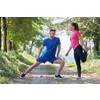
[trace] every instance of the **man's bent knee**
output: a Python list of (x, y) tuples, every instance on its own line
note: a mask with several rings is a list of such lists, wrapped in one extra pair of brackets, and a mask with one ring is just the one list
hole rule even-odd
[(65, 62), (62, 60), (60, 64), (66, 65), (65, 64)]

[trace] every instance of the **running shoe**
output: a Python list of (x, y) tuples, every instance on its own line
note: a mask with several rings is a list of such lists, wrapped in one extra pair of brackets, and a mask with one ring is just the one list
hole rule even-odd
[(55, 76), (57, 75), (55, 75), (54, 79), (65, 79), (63, 78), (59, 75)]
[(25, 74), (22, 74), (19, 78), (21, 79), (25, 77)]
[(83, 79), (81, 77), (77, 77), (73, 80), (78, 80), (79, 81)]

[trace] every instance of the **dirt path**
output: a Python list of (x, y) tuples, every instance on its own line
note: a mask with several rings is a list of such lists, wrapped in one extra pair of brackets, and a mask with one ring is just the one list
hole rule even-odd
[(76, 71), (75, 71), (71, 68), (67, 66), (66, 65), (61, 73), (61, 75), (66, 79), (60, 80), (54, 80), (54, 78), (53, 78), (56, 71), (58, 67), (58, 65), (55, 65), (55, 68), (52, 70), (46, 69), (46, 66), (43, 64), (41, 65), (36, 68), (31, 71), (33, 72), (28, 73), (24, 79), (21, 79), (17, 78), (10, 81), (9, 84), (100, 84), (100, 76), (95, 74), (83, 73), (82, 74), (82, 81), (76, 81), (75, 82), (74, 77), (76, 77), (77, 74)]

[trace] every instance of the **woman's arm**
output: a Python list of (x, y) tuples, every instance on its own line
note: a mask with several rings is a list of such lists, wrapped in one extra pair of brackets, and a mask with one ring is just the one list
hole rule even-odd
[(65, 55), (65, 56), (69, 56), (68, 55), (72, 48), (72, 46), (71, 44), (66, 54)]
[(84, 46), (85, 51), (88, 51), (89, 50), (83, 41), (82, 37), (80, 36), (78, 37), (80, 42), (82, 45), (83, 46)]

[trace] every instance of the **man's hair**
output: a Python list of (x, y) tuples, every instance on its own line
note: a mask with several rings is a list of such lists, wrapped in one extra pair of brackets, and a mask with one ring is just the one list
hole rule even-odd
[(50, 32), (55, 31), (53, 32), (57, 31), (54, 29), (50, 29)]

